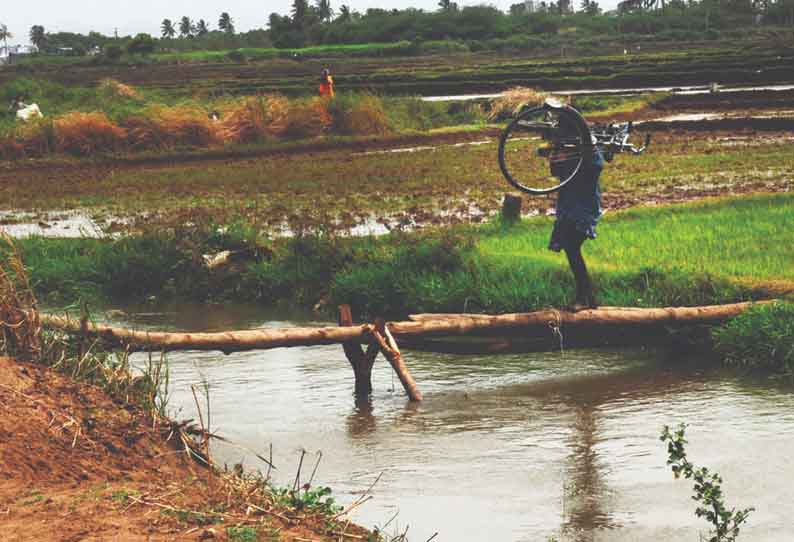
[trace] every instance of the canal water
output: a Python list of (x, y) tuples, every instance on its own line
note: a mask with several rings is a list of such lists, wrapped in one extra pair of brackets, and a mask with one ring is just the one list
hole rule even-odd
[[(302, 450), (307, 452), (300, 480), (306, 481), (322, 452), (314, 485), (329, 485), (340, 502), (349, 505), (381, 475), (371, 492), (374, 497), (354, 512), (353, 519), (366, 527), (383, 526), (392, 534), (408, 529), (408, 540), (424, 542), (437, 532), (436, 541), (508, 541), (623, 541), (656, 540), (692, 542), (707, 531), (706, 521), (695, 517), (691, 482), (673, 479), (659, 435), (663, 425), (687, 422), (690, 460), (721, 473), (729, 506), (756, 507), (739, 539), (768, 542), (792, 539), (794, 507), (794, 387), (770, 378), (739, 377), (712, 369), (695, 369), (699, 361), (655, 350), (631, 349), (585, 350), (535, 354), (467, 356), (404, 352), (406, 360), (426, 398), (420, 405), (409, 404), (385, 360), (376, 361), (371, 402), (355, 403), (351, 370), (339, 345), (232, 354), (187, 352), (170, 354), (170, 413), (180, 419), (197, 417), (190, 385), (210, 384), (211, 429), (248, 449), (267, 455), (272, 443), (276, 482), (292, 486)], [(128, 309), (114, 320), (134, 327), (197, 331), (300, 325), (329, 325), (302, 315), (237, 306)], [(216, 443), (212, 453), (222, 462), (266, 469), (252, 453)]]

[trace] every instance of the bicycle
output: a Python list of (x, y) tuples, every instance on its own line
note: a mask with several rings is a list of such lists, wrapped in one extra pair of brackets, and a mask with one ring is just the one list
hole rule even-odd
[(611, 161), (616, 154), (623, 152), (639, 155), (644, 152), (650, 143), (650, 134), (646, 135), (645, 143), (638, 147), (628, 141), (633, 128), (632, 122), (590, 126), (581, 114), (573, 107), (548, 98), (543, 105), (524, 109), (507, 125), (501, 135), (499, 143), (499, 165), (507, 181), (516, 188), (529, 194), (540, 195), (556, 192), (573, 179), (582, 168), (585, 158), (589, 158), (597, 150), (601, 151), (606, 161)]

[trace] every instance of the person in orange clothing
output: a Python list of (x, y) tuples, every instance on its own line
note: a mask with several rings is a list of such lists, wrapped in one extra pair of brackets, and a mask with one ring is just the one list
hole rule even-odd
[(324, 68), (321, 73), (320, 83), (319, 88), (319, 93), (321, 97), (334, 97), (334, 82), (329, 70), (326, 68)]

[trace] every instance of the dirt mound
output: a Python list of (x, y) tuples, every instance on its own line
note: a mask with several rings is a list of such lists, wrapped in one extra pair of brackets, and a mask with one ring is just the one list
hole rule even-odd
[[(296, 539), (331, 540), (326, 521), (308, 514), (260, 507), (253, 512), (244, 500), (234, 504), (219, 476), (209, 477), (209, 471), (188, 458), (168, 426), (157, 425), (138, 408), (114, 401), (100, 389), (76, 382), (40, 366), (0, 358), (0, 542), (49, 541), (151, 541), (255, 539), (292, 540)], [(348, 532), (363, 533), (362, 529), (352, 526)]]

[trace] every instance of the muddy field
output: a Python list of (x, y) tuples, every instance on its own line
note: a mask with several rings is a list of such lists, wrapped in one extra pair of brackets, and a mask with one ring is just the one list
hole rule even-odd
[(216, 62), (212, 63), (154, 63), (143, 65), (77, 65), (64, 69), (60, 66), (21, 66), (0, 70), (0, 84), (21, 77), (41, 77), (69, 85), (87, 85), (109, 77), (140, 87), (159, 89), (177, 94), (251, 94), (261, 92), (282, 92), (288, 94), (303, 94), (314, 92), (316, 75), (323, 66), (331, 66), (338, 88), (349, 90), (369, 90), (388, 95), (436, 95), (500, 91), (515, 86), (529, 86), (547, 90), (581, 88), (601, 89), (626, 87), (679, 86), (710, 83), (756, 85), (794, 81), (794, 54), (789, 44), (760, 44), (734, 49), (720, 49), (709, 43), (682, 44), (690, 49), (685, 51), (669, 50), (628, 55), (578, 58), (560, 58), (558, 51), (534, 58), (477, 54), (397, 58), (327, 59), (276, 59), (253, 63)]

